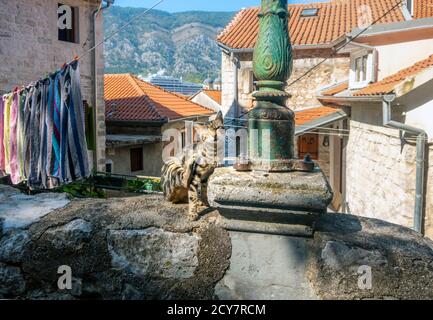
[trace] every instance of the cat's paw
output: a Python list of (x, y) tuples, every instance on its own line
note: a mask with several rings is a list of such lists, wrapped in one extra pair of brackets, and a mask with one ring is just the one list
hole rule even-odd
[(193, 222), (198, 220), (199, 216), (200, 215), (196, 212), (189, 212), (188, 214), (188, 218), (190, 221), (194, 221)]

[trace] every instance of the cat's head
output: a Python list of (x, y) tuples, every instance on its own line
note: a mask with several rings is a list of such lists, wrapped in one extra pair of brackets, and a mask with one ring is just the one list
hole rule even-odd
[(221, 111), (218, 112), (218, 113), (214, 115), (209, 118), (209, 125), (210, 129), (216, 130), (223, 129), (224, 127), (224, 121), (223, 116)]

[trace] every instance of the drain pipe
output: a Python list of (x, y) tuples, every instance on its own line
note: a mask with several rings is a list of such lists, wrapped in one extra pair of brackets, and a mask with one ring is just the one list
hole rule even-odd
[(240, 115), (239, 105), (238, 86), (238, 74), (239, 64), (239, 60), (232, 51), (231, 54), (231, 60), (233, 64), (233, 70), (234, 76), (233, 89), (234, 99), (233, 99), (235, 110), (233, 117), (237, 119)]
[[(98, 123), (97, 117), (98, 113), (97, 102), (98, 91), (97, 70), (97, 47), (93, 51), (93, 57), (92, 61), (93, 67), (93, 91), (94, 95), (93, 100), (93, 110), (94, 132), (93, 131), (94, 139), (94, 145), (95, 149), (94, 154), (94, 160), (93, 158), (94, 166), (93, 171), (96, 172), (98, 171), (98, 143), (97, 132), (98, 134), (97, 125), (97, 121)], [(106, 3), (106, 5), (94, 11), (92, 16), (93, 28), (93, 46), (96, 46), (97, 42), (96, 27), (96, 22), (99, 14), (105, 10), (109, 8), (114, 4), (115, 0), (101, 0)]]
[(384, 96), (383, 104), (383, 125), (412, 133), (417, 135), (416, 150), (416, 191), (415, 200), (414, 223), (413, 229), (417, 232), (422, 233), (422, 227), (424, 208), (425, 204), (424, 187), (425, 172), (426, 168), (426, 149), (427, 133), (423, 130), (415, 127), (391, 120), (391, 106), (396, 97), (394, 94)]

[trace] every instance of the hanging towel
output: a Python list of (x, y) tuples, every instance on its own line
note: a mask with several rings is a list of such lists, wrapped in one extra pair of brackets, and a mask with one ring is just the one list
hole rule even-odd
[(3, 144), (4, 148), (5, 172), (6, 174), (10, 174), (10, 120), (10, 112), (12, 104), (13, 94), (9, 94), (5, 96), (4, 107), (4, 129)]
[(17, 134), (17, 147), (19, 167), (19, 171), (20, 181), (21, 181), (25, 180), (24, 169), (24, 122), (25, 118), (24, 111), (25, 103), (27, 95), (27, 91), (23, 90), (20, 94), (19, 101), (18, 113)]
[(66, 71), (70, 74), (66, 78), (65, 87), (68, 88), (69, 93), (68, 98), (65, 102), (67, 109), (69, 113), (68, 118), (69, 128), (68, 133), (69, 147), (71, 159), (71, 163), (70, 167), (72, 176), (76, 179), (86, 178), (90, 176), (87, 151), (87, 144), (85, 134), (85, 124), (84, 109), (80, 86), (80, 74), (78, 61), (76, 61), (67, 66)]
[(47, 174), (46, 167), (48, 143), (47, 138), (47, 127), (46, 123), (47, 115), (47, 111), (49, 80), (44, 80), (46, 81), (41, 82), (41, 99), (39, 108), (40, 112), (39, 124), (40, 140), (39, 153), (37, 171), (38, 169), (38, 180), (41, 184), (41, 188), (46, 189), (47, 187)]
[(30, 144), (31, 134), (31, 109), (34, 89), (36, 88), (32, 87), (28, 90), (26, 97), (26, 101), (25, 99), (23, 114), (24, 114), (23, 143), (23, 154), (24, 168), (23, 166), (24, 175), (27, 179), (28, 175), (29, 177), (30, 169), (31, 143)]
[(17, 140), (18, 111), (19, 103), (19, 94), (16, 90), (12, 95), (12, 101), (10, 111), (10, 140), (9, 144), (10, 146), (9, 155), (9, 159), (10, 175), (12, 184), (19, 184), (21, 181), (19, 171), (18, 149)]
[(4, 138), (4, 101), (3, 97), (0, 97), (0, 176), (6, 175), (5, 171), (5, 167)]
[(17, 184), (25, 180), (30, 189), (49, 189), (90, 176), (85, 130), (85, 119), (80, 84), (79, 62), (75, 61), (46, 79), (37, 82), (25, 88), (4, 96), (0, 100), (0, 175), (10, 175), (12, 183)]

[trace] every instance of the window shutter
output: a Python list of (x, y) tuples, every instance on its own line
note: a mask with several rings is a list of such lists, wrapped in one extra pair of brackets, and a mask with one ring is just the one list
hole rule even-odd
[(141, 171), (143, 170), (143, 148), (133, 148), (130, 150), (131, 170), (132, 172)]
[(298, 148), (299, 158), (302, 159), (308, 154), (310, 155), (312, 159), (317, 160), (319, 156), (318, 145), (318, 135), (317, 133), (313, 133), (311, 134), (306, 134), (299, 137), (298, 144)]

